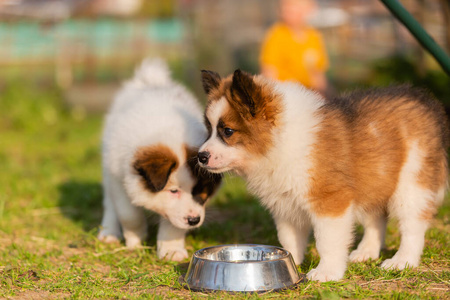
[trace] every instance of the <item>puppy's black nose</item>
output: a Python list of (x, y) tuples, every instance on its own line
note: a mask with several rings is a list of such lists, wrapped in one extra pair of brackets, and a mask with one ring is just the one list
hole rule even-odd
[(206, 151), (202, 151), (204, 152), (199, 152), (198, 154), (198, 158), (199, 162), (203, 164), (207, 164), (210, 157), (210, 153)]
[(200, 222), (200, 218), (199, 216), (197, 217), (188, 217), (187, 220), (189, 225), (192, 226), (196, 225)]

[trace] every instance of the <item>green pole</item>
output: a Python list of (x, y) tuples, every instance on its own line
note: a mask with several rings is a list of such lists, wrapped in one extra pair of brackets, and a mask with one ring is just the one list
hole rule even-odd
[(441, 66), (446, 73), (450, 76), (450, 57), (446, 53), (433, 39), (414, 18), (401, 4), (399, 0), (381, 0), (383, 3), (400, 22), (402, 22), (418, 41), (437, 61)]

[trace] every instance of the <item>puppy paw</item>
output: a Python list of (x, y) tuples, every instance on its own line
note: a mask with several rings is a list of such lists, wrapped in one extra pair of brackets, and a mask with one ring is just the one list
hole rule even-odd
[(102, 232), (99, 233), (97, 238), (102, 242), (107, 243), (119, 243), (120, 241), (120, 235), (116, 234), (111, 234), (102, 231)]
[(137, 237), (126, 237), (125, 240), (126, 247), (129, 249), (135, 249), (141, 246), (141, 239)]
[(363, 262), (368, 260), (371, 259), (375, 260), (379, 258), (379, 251), (368, 249), (357, 249), (353, 251), (352, 251), (349, 257), (349, 260), (352, 262)]
[(185, 248), (163, 248), (162, 249), (158, 249), (157, 253), (159, 259), (163, 259), (168, 260), (179, 262), (184, 260), (184, 259), (188, 258), (188, 254)]
[(407, 260), (409, 259), (403, 258), (399, 258), (395, 256), (391, 259), (387, 259), (381, 264), (381, 268), (386, 269), (393, 269), (402, 270), (408, 268), (413, 268), (418, 266), (419, 265), (419, 261)]
[(323, 271), (318, 268), (317, 269), (313, 269), (309, 272), (308, 272), (306, 276), (309, 280), (314, 281), (324, 282), (333, 281), (337, 281), (343, 278), (343, 274), (340, 272), (331, 271), (327, 272)]

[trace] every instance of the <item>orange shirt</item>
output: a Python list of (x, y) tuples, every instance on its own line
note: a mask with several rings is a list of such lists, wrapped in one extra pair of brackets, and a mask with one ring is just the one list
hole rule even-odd
[(278, 80), (291, 80), (298, 81), (307, 87), (311, 87), (311, 79), (310, 72), (320, 72), (324, 73), (327, 69), (329, 64), (327, 55), (321, 35), (318, 31), (312, 28), (307, 28), (301, 38), (296, 37), (288, 27), (282, 23), (278, 23), (271, 28), (268, 33), (263, 44), (260, 59), (260, 64), (277, 68)]

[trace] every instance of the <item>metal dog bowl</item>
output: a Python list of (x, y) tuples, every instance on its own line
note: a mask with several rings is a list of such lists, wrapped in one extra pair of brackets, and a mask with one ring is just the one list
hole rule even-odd
[(218, 291), (216, 290), (235, 292), (263, 292), (290, 288), (294, 286), (302, 280), (297, 270), (291, 254), (287, 251), (281, 248), (273, 246), (245, 244), (239, 245), (224, 245), (205, 248), (194, 253), (189, 266), (184, 280), (189, 289), (196, 291)]

